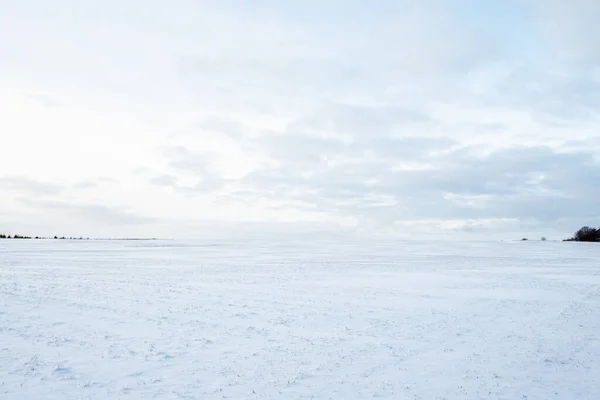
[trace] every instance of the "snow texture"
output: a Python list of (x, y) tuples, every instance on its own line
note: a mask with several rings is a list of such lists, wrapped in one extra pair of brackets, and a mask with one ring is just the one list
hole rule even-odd
[(470, 243), (285, 243), (233, 242), (210, 243), (165, 241), (33, 241), (5, 240), (0, 242), (0, 398), (4, 400), (31, 399), (326, 399), (600, 399), (600, 244), (540, 242)]

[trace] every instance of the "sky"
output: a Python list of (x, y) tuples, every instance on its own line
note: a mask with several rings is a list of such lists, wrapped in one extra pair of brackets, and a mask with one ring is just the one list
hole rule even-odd
[(158, 1), (0, 0), (0, 231), (37, 235), (186, 238), (231, 235), (318, 235), (410, 239), (518, 239), (522, 237), (562, 239), (584, 225), (600, 225), (600, 46), (600, 2), (593, 0), (510, 0), (499, 2), (472, 0), (350, 0)]

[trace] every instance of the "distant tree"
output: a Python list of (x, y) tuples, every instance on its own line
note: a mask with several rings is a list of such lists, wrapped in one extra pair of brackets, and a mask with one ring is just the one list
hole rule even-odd
[(7, 238), (5, 234), (0, 234), (0, 239), (6, 239)]
[(526, 238), (522, 238), (521, 241), (528, 241), (528, 239)]
[(57, 237), (55, 234), (54, 239), (58, 239), (58, 235)]
[(541, 237), (541, 241), (546, 241), (547, 240), (546, 237)]
[(600, 228), (594, 228), (587, 226), (585, 226), (580, 229), (574, 234), (573, 240), (577, 241), (588, 242), (600, 242)]

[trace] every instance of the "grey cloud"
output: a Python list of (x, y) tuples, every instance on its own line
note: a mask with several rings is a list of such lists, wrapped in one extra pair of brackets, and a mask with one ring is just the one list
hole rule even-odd
[(274, 133), (267, 134), (255, 139), (254, 143), (266, 149), (275, 160), (284, 161), (287, 165), (291, 162), (312, 165), (317, 165), (322, 161), (322, 157), (327, 155), (336, 154), (342, 151), (347, 147), (343, 143), (336, 139), (320, 137), (313, 135), (293, 133), (288, 131), (282, 134)]
[(515, 194), (530, 186), (527, 182), (533, 179), (539, 174), (545, 174), (544, 182), (555, 182), (560, 181), (562, 185), (569, 185), (569, 177), (575, 174), (579, 168), (584, 168), (586, 178), (598, 168), (594, 164), (592, 153), (560, 153), (548, 147), (512, 148), (492, 152), (488, 157), (482, 157), (473, 152), (468, 148), (450, 154), (440, 160), (439, 168), (432, 171), (422, 171), (403, 174), (411, 177), (405, 181), (412, 184), (427, 182), (431, 187), (446, 191), (452, 191), (470, 194)]
[(287, 164), (294, 162), (301, 164), (303, 168), (314, 168), (338, 156), (357, 159), (365, 156), (393, 158), (397, 161), (415, 160), (422, 156), (426, 156), (428, 152), (446, 149), (456, 144), (453, 140), (447, 138), (417, 136), (424, 131), (424, 125), (434, 121), (426, 114), (398, 106), (362, 106), (333, 103), (326, 107), (320, 108), (311, 115), (301, 118), (290, 124), (282, 134), (267, 133), (254, 142), (267, 149), (275, 159), (283, 161)]
[(178, 64), (180, 73), (183, 79), (197, 88), (210, 88), (219, 90), (223, 93), (243, 93), (249, 91), (262, 91), (272, 95), (284, 97), (292, 89), (296, 95), (305, 95), (329, 86), (348, 85), (357, 79), (361, 73), (353, 67), (333, 59), (311, 56), (294, 56), (280, 57), (269, 59), (245, 56), (227, 57), (213, 57), (201, 55), (181, 57)]
[(352, 146), (355, 153), (369, 151), (373, 152), (380, 158), (385, 158), (390, 161), (395, 162), (427, 161), (430, 153), (451, 149), (458, 145), (455, 141), (446, 137), (418, 137), (412, 136), (397, 137), (376, 136), (369, 138), (365, 137), (358, 140)]
[(168, 166), (177, 173), (186, 175), (195, 178), (197, 182), (192, 185), (188, 185), (184, 186), (179, 184), (179, 178), (173, 174), (165, 174), (151, 178), (149, 183), (160, 186), (168, 187), (183, 194), (190, 195), (198, 193), (207, 193), (212, 192), (221, 188), (228, 183), (227, 179), (223, 178), (215, 171), (211, 167), (211, 163), (216, 155), (209, 152), (193, 152), (182, 146), (167, 146), (161, 149), (163, 155), (168, 161)]
[(595, 0), (532, 0), (539, 17), (537, 21), (542, 33), (550, 40), (554, 50), (551, 54), (557, 54), (559, 60), (573, 65), (587, 67), (595, 67), (600, 61), (600, 50), (597, 44), (597, 39), (600, 35), (600, 27), (597, 23), (600, 19), (600, 3)]
[(244, 179), (243, 183), (260, 190), (272, 190), (275, 186), (286, 192), (298, 187), (310, 189), (318, 197), (322, 192), (325, 198), (340, 200), (360, 196), (375, 190), (390, 180), (391, 171), (397, 164), (422, 162), (429, 160), (429, 152), (446, 148), (456, 143), (448, 139), (405, 137), (396, 138), (375, 135), (370, 139), (366, 136), (353, 143), (343, 143), (338, 140), (289, 133), (285, 135), (270, 136), (262, 139), (267, 148), (272, 149), (272, 155), (282, 164), (275, 170), (260, 170), (254, 172)]
[(52, 95), (40, 93), (31, 93), (28, 97), (36, 101), (44, 106), (48, 108), (57, 108), (61, 107), (65, 105), (62, 101)]
[[(532, 69), (517, 68), (501, 80), (482, 98), (488, 104), (506, 106), (530, 111), (534, 118), (543, 123), (551, 123), (561, 121), (566, 121), (573, 124), (598, 118), (600, 106), (600, 81), (588, 72), (574, 72), (567, 74), (558, 74), (540, 70)], [(473, 100), (474, 101), (482, 101), (481, 97)]]
[[(486, 34), (456, 18), (449, 18), (457, 7), (449, 7), (443, 0), (427, 4), (407, 3), (391, 7), (394, 11), (389, 14), (382, 11), (389, 7), (379, 4), (356, 11), (361, 20), (345, 20), (341, 11), (357, 5), (339, 5), (335, 14), (336, 28), (320, 19), (308, 21), (298, 15), (288, 22), (285, 37), (273, 35), (256, 42), (237, 38), (248, 45), (243, 48), (219, 54), (208, 52), (183, 56), (178, 61), (179, 77), (192, 96), (199, 101), (210, 97), (210, 106), (278, 113), (346, 98), (365, 98), (369, 100), (393, 99), (395, 92), (404, 93), (425, 92), (438, 96), (441, 90), (452, 94), (454, 79), (498, 54), (499, 44), (489, 45), (489, 41), (480, 38)], [(269, 11), (257, 9), (252, 21), (273, 22), (272, 16), (280, 6), (275, 1)], [(416, 104), (415, 96), (404, 96), (404, 100)], [(407, 117), (421, 117), (416, 111)], [(320, 13), (325, 5), (319, 4)]]
[(178, 185), (178, 180), (175, 176), (167, 174), (163, 174), (155, 177), (150, 180), (150, 183), (155, 185), (162, 186), (173, 187), (177, 187)]
[(590, 152), (596, 155), (600, 161), (600, 137), (596, 137), (596, 138), (572, 140), (568, 140), (564, 142), (561, 147), (564, 150), (572, 153), (575, 152)]
[[(398, 220), (431, 219), (520, 219), (552, 224), (562, 221), (587, 220), (593, 223), (600, 213), (596, 211), (600, 190), (593, 182), (600, 182), (600, 167), (591, 152), (561, 153), (546, 147), (512, 148), (494, 152), (483, 158), (476, 149), (465, 148), (437, 158), (433, 170), (393, 171), (391, 164), (384, 162), (358, 162), (353, 165), (316, 169), (313, 176), (302, 176), (293, 168), (286, 170), (257, 172), (248, 177), (245, 184), (267, 198), (292, 201), (332, 213), (382, 223)], [(480, 203), (476, 206), (461, 199), (475, 198)], [(453, 201), (446, 198), (449, 193), (457, 196)], [(382, 202), (376, 201), (379, 196), (388, 200)]]
[[(459, 218), (479, 217), (502, 218), (518, 218), (548, 221), (566, 217), (592, 217), (596, 215), (594, 202), (600, 194), (595, 186), (590, 183), (600, 179), (600, 169), (590, 153), (561, 154), (543, 146), (535, 148), (515, 148), (495, 152), (487, 157), (480, 157), (464, 152), (460, 155), (449, 155), (435, 170), (398, 173), (391, 181), (399, 192), (409, 192), (426, 207), (414, 207), (415, 215), (423, 217), (446, 217), (453, 216)], [(469, 196), (487, 196), (483, 207), (473, 207), (468, 204), (462, 206), (446, 201), (443, 197), (446, 192)]]
[(192, 185), (184, 185), (180, 184), (179, 178), (173, 175), (167, 174), (161, 174), (150, 179), (150, 184), (171, 189), (181, 194), (188, 195), (211, 192), (220, 187), (223, 182), (214, 178), (205, 176)]
[(86, 180), (88, 181), (83, 181), (79, 182), (72, 186), (76, 189), (88, 189), (95, 188), (98, 186), (97, 182), (92, 181), (90, 180)]
[(37, 196), (42, 196), (46, 195), (50, 196), (59, 194), (63, 191), (64, 187), (60, 185), (52, 183), (39, 181), (21, 176), (7, 176), (3, 177), (0, 177), (0, 189), (6, 189), (13, 190)]
[(157, 219), (139, 215), (130, 211), (118, 208), (113, 208), (97, 204), (77, 204), (61, 201), (38, 200), (22, 198), (21, 202), (26, 205), (33, 208), (49, 211), (56, 211), (63, 212), (75, 218), (79, 218), (89, 222), (112, 225), (134, 225), (156, 223)]
[(96, 188), (102, 184), (117, 184), (119, 183), (116, 179), (108, 177), (99, 177), (99, 178), (83, 180), (78, 182), (73, 185), (73, 188), (81, 190), (90, 189)]
[(169, 167), (173, 168), (173, 169), (182, 171), (196, 175), (200, 177), (209, 174), (207, 170), (210, 162), (210, 160), (213, 155), (207, 152), (199, 153), (190, 152), (187, 148), (180, 146), (170, 146), (163, 148), (163, 154), (169, 161)]
[(405, 134), (410, 131), (411, 125), (433, 122), (432, 118), (424, 112), (401, 106), (380, 105), (376, 106), (357, 105), (337, 103), (330, 103), (322, 106), (313, 114), (297, 121), (288, 128), (292, 130), (330, 130), (342, 134), (348, 134), (354, 136), (366, 136), (383, 135), (395, 132)]
[(235, 139), (240, 139), (243, 134), (243, 130), (242, 126), (238, 123), (234, 121), (216, 117), (212, 117), (204, 120), (196, 124), (193, 128), (221, 133)]

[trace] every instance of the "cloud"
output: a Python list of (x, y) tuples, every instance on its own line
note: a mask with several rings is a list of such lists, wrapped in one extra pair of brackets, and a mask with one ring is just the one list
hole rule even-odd
[(92, 189), (98, 188), (100, 185), (107, 184), (119, 184), (118, 180), (113, 178), (107, 177), (101, 177), (94, 179), (88, 179), (77, 182), (73, 185), (73, 188), (81, 190)]
[(12, 132), (10, 140), (1, 140), (0, 157), (9, 165), (21, 165), (20, 174), (0, 179), (3, 206), (14, 216), (40, 210), (87, 220), (107, 218), (118, 233), (120, 220), (157, 230), (167, 229), (161, 221), (175, 221), (171, 231), (207, 229), (204, 225), (245, 221), (275, 230), (309, 225), (380, 234), (428, 235), (431, 228), (450, 237), (492, 235), (521, 236), (522, 232), (567, 232), (598, 220), (593, 199), (597, 199), (600, 111), (600, 52), (596, 43), (600, 6), (593, 0), (540, 0), (491, 2), (469, 0), (383, 1), (368, 5), (363, 2), (274, 0), (212, 2), (185, 1), (178, 8), (135, 0), (126, 4), (110, 0), (101, 7), (58, 0), (52, 7), (38, 0), (26, 6), (17, 2), (0, 5), (0, 35), (16, 38), (1, 49), (8, 55), (0, 66), (0, 132)]
[(330, 213), (362, 219), (366, 223), (375, 222), (379, 223), (423, 220), (426, 225), (428, 219), (451, 220), (503, 221), (533, 220), (550, 224), (560, 223), (566, 216), (571, 220), (595, 220), (599, 216), (594, 204), (600, 193), (593, 181), (600, 178), (600, 165), (591, 152), (559, 153), (548, 147), (517, 147), (494, 151), (484, 156), (475, 148), (466, 148), (431, 158), (431, 168), (396, 170), (392, 161), (370, 162), (361, 161), (340, 166), (325, 166), (306, 175), (292, 175), (293, 169), (284, 173), (279, 169), (252, 175), (248, 178), (248, 186), (260, 192), (256, 197), (267, 197), (301, 203), (303, 207), (324, 210)]
[(48, 108), (56, 108), (64, 106), (64, 103), (58, 98), (54, 96), (50, 96), (42, 93), (31, 93), (33, 94), (29, 94), (29, 97), (34, 100), (38, 102), (44, 106)]
[(7, 190), (16, 191), (20, 193), (26, 193), (35, 196), (46, 196), (59, 195), (65, 189), (60, 185), (53, 183), (40, 181), (20, 176), (5, 176), (0, 178), (0, 190), (4, 189)]
[(135, 225), (156, 223), (158, 219), (150, 217), (142, 216), (130, 211), (98, 204), (76, 204), (63, 201), (45, 200), (36, 200), (24, 198), (20, 201), (29, 207), (47, 212), (57, 212), (86, 223), (91, 222), (102, 225)]
[[(222, 177), (214, 165), (216, 159), (218, 159), (218, 155), (211, 151), (193, 152), (182, 146), (171, 146), (162, 149), (163, 155), (167, 160), (169, 169), (177, 174), (182, 175), (182, 179), (172, 174), (163, 174), (152, 178), (151, 183), (155, 185), (169, 187), (185, 194), (206, 193), (217, 190), (225, 185), (228, 181), (227, 177)], [(186, 182), (181, 183), (182, 180)]]
[(172, 187), (178, 187), (178, 179), (174, 176), (166, 174), (165, 174), (154, 177), (150, 181), (150, 183), (155, 184), (153, 185)]
[(92, 189), (98, 187), (97, 182), (91, 181), (87, 180), (89, 181), (82, 181), (78, 182), (72, 186), (76, 189), (84, 190), (87, 189)]
[(243, 133), (242, 127), (236, 121), (224, 119), (213, 116), (207, 118), (194, 126), (194, 127), (204, 131), (210, 131), (225, 134), (235, 139), (239, 139), (242, 137)]
[(432, 118), (424, 112), (412, 109), (406, 106), (382, 104), (359, 104), (333, 102), (322, 105), (308, 117), (304, 117), (294, 122), (287, 129), (291, 131), (324, 132), (341, 136), (348, 135), (354, 137), (371, 138), (394, 133), (398, 134), (410, 132), (417, 125), (433, 122)]
[(593, 0), (577, 0), (573, 1), (563, 0), (533, 0), (535, 11), (539, 12), (538, 24), (542, 32), (551, 42), (555, 56), (558, 60), (568, 64), (586, 68), (596, 66), (600, 60), (600, 51), (595, 40), (600, 34), (600, 28), (597, 23), (600, 18), (600, 4)]
[(505, 76), (490, 92), (486, 93), (489, 103), (499, 106), (519, 108), (529, 111), (534, 118), (542, 123), (562, 123), (572, 127), (583, 121), (597, 121), (599, 116), (600, 96), (600, 81), (587, 73), (566, 74), (562, 71), (538, 70), (529, 70), (522, 68), (516, 68)]

